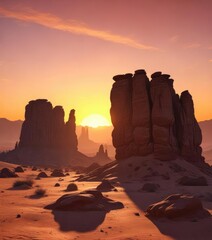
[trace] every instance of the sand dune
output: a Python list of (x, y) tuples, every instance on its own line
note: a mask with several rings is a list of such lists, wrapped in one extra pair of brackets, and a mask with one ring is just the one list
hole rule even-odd
[[(178, 161), (179, 165), (186, 169), (180, 175), (186, 173), (195, 174), (200, 174), (208, 179), (209, 186), (179, 186), (175, 181), (179, 176), (179, 168), (171, 169), (170, 166), (174, 166), (175, 162), (173, 162), (168, 165), (158, 161), (149, 162), (149, 159), (142, 159), (141, 165), (147, 164), (135, 172), (135, 168), (138, 164), (139, 159), (133, 159), (135, 165), (129, 166), (126, 171), (120, 166), (118, 179), (111, 175), (107, 178), (113, 179), (113, 183), (118, 191), (107, 192), (102, 194), (114, 200), (122, 202), (125, 208), (106, 212), (99, 211), (79, 212), (74, 212), (52, 211), (43, 208), (53, 202), (66, 193), (64, 191), (69, 183), (79, 177), (75, 172), (70, 172), (70, 176), (66, 176), (61, 179), (54, 177), (43, 178), (36, 180), (39, 171), (32, 171), (30, 167), (23, 173), (19, 173), (19, 181), (28, 178), (35, 180), (33, 188), (26, 190), (12, 190), (11, 187), (15, 180), (10, 178), (0, 179), (1, 183), (1, 208), (0, 212), (1, 230), (1, 236), (3, 240), (14, 239), (31, 239), (35, 240), (52, 239), (75, 239), (94, 240), (101, 239), (124, 240), (138, 240), (142, 239), (146, 240), (191, 239), (207, 240), (211, 239), (212, 233), (212, 218), (185, 220), (173, 220), (161, 219), (153, 221), (144, 216), (146, 208), (151, 204), (173, 193), (181, 193), (192, 194), (199, 197), (202, 201), (204, 207), (212, 213), (212, 201), (208, 201), (204, 196), (209, 192), (212, 192), (212, 179), (187, 163), (183, 161)], [(79, 191), (97, 187), (100, 181), (76, 181)], [(150, 170), (151, 164), (157, 164), (157, 172), (163, 175), (163, 171), (168, 171), (170, 177), (169, 181), (160, 176), (145, 176)], [(160, 187), (156, 192), (151, 192), (137, 191), (147, 182), (159, 183)], [(32, 198), (34, 191), (38, 188), (38, 184), (42, 188), (47, 190), (47, 196), (38, 198)], [(113, 163), (106, 174), (117, 170), (116, 163)], [(1, 167), (12, 167), (15, 165), (4, 163), (0, 163)], [(132, 159), (128, 159), (124, 165), (132, 164)], [(60, 187), (54, 187), (56, 182), (60, 183)], [(51, 171), (45, 171), (49, 177)], [(136, 172), (139, 172), (140, 178), (137, 178)], [(129, 179), (129, 174), (135, 174)], [(21, 218), (16, 218), (19, 213)], [(133, 172), (128, 170), (133, 168)]]

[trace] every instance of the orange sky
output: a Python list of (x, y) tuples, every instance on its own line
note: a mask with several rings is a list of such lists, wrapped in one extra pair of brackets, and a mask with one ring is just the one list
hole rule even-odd
[(87, 116), (94, 113), (100, 114), (110, 119), (109, 112), (110, 104), (109, 97), (113, 75), (120, 73), (132, 72), (137, 69), (145, 68), (149, 77), (152, 73), (159, 70), (170, 74), (175, 81), (175, 89), (179, 93), (187, 88), (194, 97), (197, 120), (212, 119), (212, 30), (211, 26), (212, 18), (212, 0), (116, 0), (112, 1), (100, 0), (44, 0), (0, 0), (0, 117), (5, 117), (12, 120), (24, 118), (24, 107), (30, 99), (46, 98), (55, 105), (62, 105), (66, 112), (75, 107), (78, 125)]

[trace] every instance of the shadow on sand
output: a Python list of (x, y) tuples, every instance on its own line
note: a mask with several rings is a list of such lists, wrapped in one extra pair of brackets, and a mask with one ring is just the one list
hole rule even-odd
[(106, 211), (89, 211), (85, 212), (73, 211), (63, 211), (53, 210), (52, 213), (54, 216), (54, 220), (59, 224), (60, 228), (60, 230), (65, 232), (69, 231), (86, 232), (94, 230), (101, 224), (102, 224), (104, 220), (106, 215)]
[[(174, 239), (181, 240), (190, 240), (191, 236), (195, 236), (195, 239), (201, 239), (208, 240), (212, 239), (212, 216), (203, 219), (193, 218), (187, 218), (172, 220), (166, 219), (164, 218), (160, 219), (156, 219), (148, 218), (158, 229), (161, 233)], [(137, 206), (141, 211), (145, 212), (148, 206), (161, 200), (169, 195), (173, 194), (178, 192), (170, 192), (166, 194), (156, 193), (158, 192), (150, 193), (138, 192), (134, 187), (132, 190), (131, 184), (122, 182), (120, 181), (121, 185), (126, 193), (129, 197)], [(212, 202), (204, 202), (204, 207), (208, 209), (212, 209)], [(137, 185), (141, 186), (141, 183)]]

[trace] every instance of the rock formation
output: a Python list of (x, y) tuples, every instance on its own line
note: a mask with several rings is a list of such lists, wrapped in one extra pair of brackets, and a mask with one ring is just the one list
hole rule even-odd
[(97, 190), (84, 190), (86, 191), (76, 193), (66, 194), (61, 197), (58, 199), (52, 204), (47, 205), (45, 208), (46, 209), (58, 210), (63, 211), (82, 211), (80, 212), (89, 211), (101, 211), (108, 212), (111, 210), (120, 209), (124, 208), (124, 206), (121, 202), (117, 202), (104, 196), (103, 196), (101, 192)]
[(101, 165), (103, 165), (111, 161), (111, 160), (108, 155), (107, 149), (101, 144), (99, 147), (99, 148), (96, 154), (93, 158), (95, 163), (97, 163)]
[(137, 70), (134, 75), (129, 74), (113, 76), (114, 83), (111, 92), (111, 108), (110, 110), (112, 123), (114, 127), (112, 134), (113, 144), (116, 149), (116, 160), (123, 159), (132, 156), (145, 156), (149, 154), (154, 154), (155, 158), (163, 160), (169, 160), (174, 159), (178, 156), (182, 156), (189, 161), (196, 162), (204, 160), (201, 155), (202, 150), (200, 146), (202, 140), (202, 136), (200, 128), (195, 118), (193, 102), (192, 97), (188, 91), (184, 91), (180, 97), (176, 94), (173, 85), (174, 80), (170, 79), (170, 75), (157, 72), (151, 75), (151, 81), (147, 78), (145, 70)]
[(108, 156), (107, 149), (104, 150), (104, 146), (101, 144), (99, 147), (99, 149), (97, 153), (96, 154), (96, 158), (108, 158)]
[(0, 155), (1, 160), (18, 164), (24, 164), (40, 166), (56, 167), (60, 168), (70, 166), (82, 166), (86, 167), (93, 163), (93, 159), (90, 158), (78, 151), (78, 144), (76, 132), (75, 115), (75, 110), (71, 110), (69, 115), (68, 122), (64, 123), (64, 109), (60, 106), (53, 107), (49, 101), (45, 99), (37, 99), (29, 102), (25, 109), (25, 119), (23, 123), (20, 136), (20, 140), (15, 149)]
[(146, 216), (150, 218), (169, 218), (169, 219), (190, 217), (194, 218), (203, 218), (212, 216), (208, 213), (210, 212), (203, 208), (202, 203), (199, 199), (191, 195), (175, 194), (173, 194), (161, 201), (153, 204), (148, 207), (146, 211)]
[(40, 99), (38, 100), (30, 101), (26, 107), (25, 116), (25, 121), (23, 122), (20, 139), (19, 143), (18, 148), (30, 148), (43, 149), (47, 148), (60, 149), (70, 149), (70, 151), (77, 151), (77, 137), (75, 131), (76, 127), (75, 120), (75, 110), (71, 110), (68, 121), (64, 124), (64, 109), (60, 106), (52, 107), (52, 104), (45, 99)]

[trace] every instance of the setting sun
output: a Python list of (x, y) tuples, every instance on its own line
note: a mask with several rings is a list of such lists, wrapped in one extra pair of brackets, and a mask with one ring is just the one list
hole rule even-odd
[(110, 126), (110, 124), (108, 120), (106, 118), (99, 114), (92, 114), (82, 120), (81, 125), (83, 126), (87, 126), (95, 128), (97, 127), (104, 126)]

